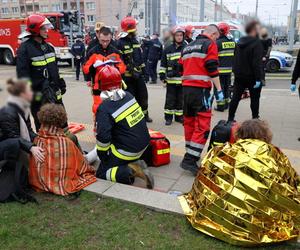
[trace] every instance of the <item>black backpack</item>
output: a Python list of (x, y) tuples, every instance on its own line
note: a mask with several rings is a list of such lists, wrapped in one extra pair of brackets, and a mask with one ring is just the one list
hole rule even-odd
[(24, 204), (30, 201), (37, 203), (36, 199), (27, 193), (26, 190), (28, 187), (28, 172), (26, 168), (22, 163), (14, 161), (8, 160), (2, 160), (0, 163), (0, 202), (17, 201)]
[(237, 126), (237, 124), (236, 122), (230, 121), (220, 120), (216, 126), (213, 129), (211, 133), (211, 137), (208, 150), (209, 150), (214, 147), (217, 146), (221, 145), (227, 142), (229, 142), (233, 143), (234, 141), (234, 131)]

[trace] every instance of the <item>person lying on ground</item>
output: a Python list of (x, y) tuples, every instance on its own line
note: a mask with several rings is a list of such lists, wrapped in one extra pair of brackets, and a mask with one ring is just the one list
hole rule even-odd
[(257, 119), (244, 121), (236, 133), (237, 141), (233, 144), (228, 144), (211, 149), (203, 160), (202, 165), (195, 180), (191, 191), (187, 194), (180, 197), (182, 207), (188, 219), (194, 228), (206, 234), (235, 245), (250, 247), (295, 239), (299, 236), (300, 222), (300, 178), (290, 163), (288, 159), (280, 149), (271, 144), (272, 138), (272, 133), (267, 123)]
[(62, 105), (52, 104), (45, 104), (38, 113), (38, 119), (42, 125), (37, 137), (35, 139), (35, 143), (45, 151), (45, 162), (37, 162), (32, 159), (30, 160), (29, 177), (29, 184), (37, 191), (43, 191), (65, 196), (79, 191), (96, 181), (95, 170), (90, 166), (88, 164), (79, 148), (75, 144), (73, 141), (66, 136), (62, 128), (67, 120), (67, 115)]
[(33, 140), (36, 136), (32, 129), (30, 119), (30, 106), (33, 96), (30, 86), (26, 81), (9, 79), (7, 82), (7, 90), (9, 95), (5, 106), (0, 109), (0, 160), (11, 159), (18, 160), (21, 156), (23, 165), (27, 163), (28, 168), (28, 154), (31, 154), (36, 162), (44, 162), (44, 153), (42, 148), (34, 145)]

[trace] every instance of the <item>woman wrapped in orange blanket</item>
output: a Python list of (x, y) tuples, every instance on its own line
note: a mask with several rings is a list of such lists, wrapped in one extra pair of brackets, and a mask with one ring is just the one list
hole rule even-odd
[(52, 104), (48, 104), (43, 106), (38, 114), (39, 121), (41, 122), (42, 126), (39, 131), (38, 136), (35, 140), (35, 144), (44, 149), (45, 159), (43, 163), (35, 161), (32, 156), (30, 160), (29, 177), (30, 185), (37, 191), (51, 192), (52, 193), (65, 196), (79, 191), (85, 187), (96, 181), (95, 170), (90, 166), (89, 166), (81, 152), (71, 140), (65, 136), (63, 129), (61, 127), (67, 122), (67, 115), (64, 109), (61, 105)]

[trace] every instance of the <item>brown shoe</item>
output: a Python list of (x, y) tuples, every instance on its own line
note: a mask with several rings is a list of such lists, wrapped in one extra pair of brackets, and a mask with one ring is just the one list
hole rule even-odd
[(149, 170), (146, 163), (142, 160), (139, 160), (128, 164), (128, 167), (132, 169), (134, 177), (138, 177), (144, 180), (148, 189), (153, 189), (154, 187), (154, 180), (153, 176)]

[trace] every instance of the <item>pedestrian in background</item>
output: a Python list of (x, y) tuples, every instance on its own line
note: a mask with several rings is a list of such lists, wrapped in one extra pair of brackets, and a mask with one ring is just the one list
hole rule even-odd
[(262, 69), (263, 47), (261, 42), (258, 37), (260, 28), (260, 25), (258, 21), (254, 20), (249, 22), (245, 27), (245, 31), (247, 36), (241, 38), (237, 44), (233, 63), (233, 70), (235, 78), (234, 85), (233, 95), (232, 99), (230, 103), (228, 121), (234, 121), (236, 111), (242, 96), (242, 95), (247, 87), (250, 93), (251, 102), (252, 118), (255, 119), (259, 118), (259, 111), (260, 97), (262, 86)]
[[(147, 35), (142, 39), (141, 50), (142, 48), (142, 54), (143, 60), (146, 66), (148, 59), (149, 49), (151, 44), (150, 37), (151, 36)], [(147, 83), (149, 80), (149, 73), (147, 69), (145, 71), (145, 82)]]
[(74, 57), (74, 61), (76, 68), (76, 79), (78, 82), (79, 78), (81, 65), (83, 62), (85, 54), (85, 46), (83, 42), (82, 41), (82, 36), (78, 36), (74, 44), (72, 45), (71, 49), (71, 53)]
[[(297, 58), (296, 63), (294, 68), (292, 76), (290, 89), (292, 93), (295, 93), (296, 91), (296, 83), (300, 75), (300, 49), (297, 56)], [(300, 86), (299, 88), (299, 97), (300, 95)], [(300, 141), (300, 137), (299, 136), (298, 141)]]
[(86, 48), (86, 53), (88, 53), (90, 49), (91, 50), (94, 47), (99, 43), (100, 31), (100, 30), (104, 25), (104, 23), (102, 22), (96, 22), (95, 25), (94, 29), (95, 31), (95, 35), (88, 45), (87, 50)]
[(268, 32), (267, 28), (262, 28), (260, 32), (261, 41), (263, 46), (263, 55), (262, 62), (263, 60), (262, 67), (262, 83), (264, 87), (266, 84), (265, 78), (266, 66), (270, 57), (270, 55), (272, 48), (272, 39), (268, 36)]
[[(217, 102), (217, 106), (214, 110), (223, 112), (224, 110), (228, 109), (230, 100), (229, 97), (229, 88), (231, 84), (231, 81), (232, 67), (234, 55), (235, 45), (236, 45), (230, 32), (230, 26), (226, 23), (220, 23), (218, 26), (220, 30), (221, 35), (217, 41), (219, 62), (219, 67), (220, 81), (221, 85), (224, 95), (224, 101), (220, 102)], [(216, 97), (216, 89), (214, 89), (215, 95)]]
[(156, 84), (157, 82), (157, 68), (158, 62), (161, 58), (162, 52), (162, 45), (160, 41), (159, 40), (159, 35), (158, 33), (154, 33), (152, 36), (152, 40), (151, 38), (150, 43), (148, 54), (147, 62), (146, 67), (146, 71), (148, 72), (151, 82), (150, 80), (150, 84)]

